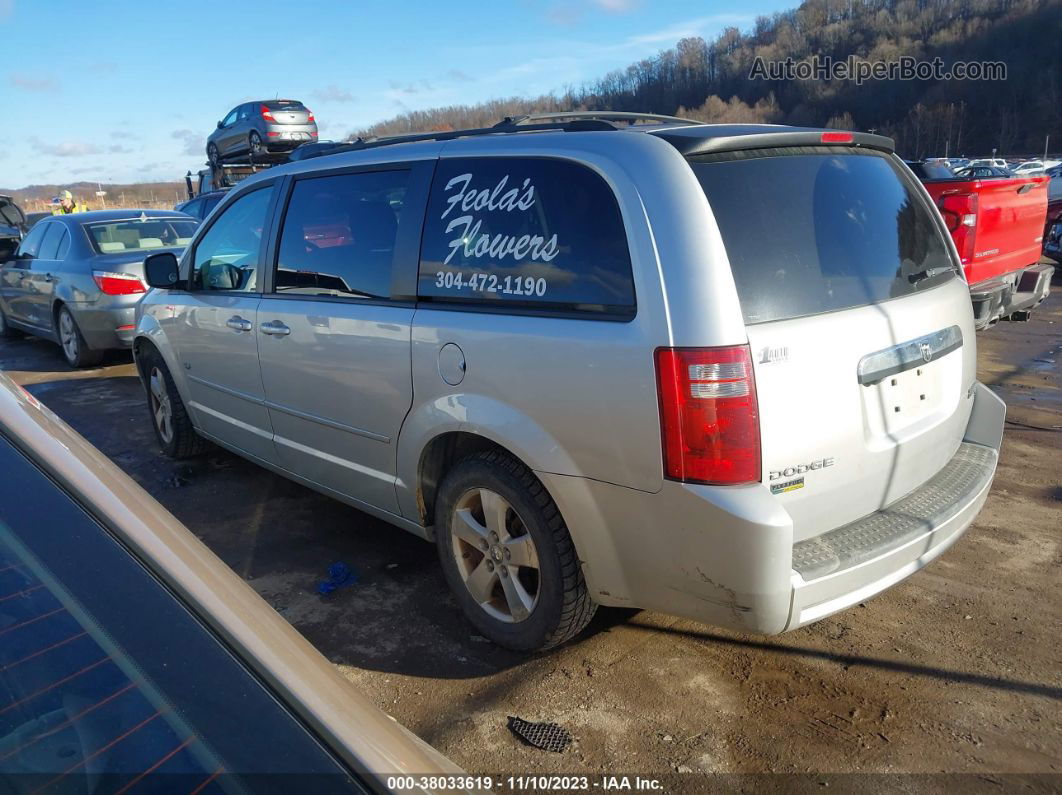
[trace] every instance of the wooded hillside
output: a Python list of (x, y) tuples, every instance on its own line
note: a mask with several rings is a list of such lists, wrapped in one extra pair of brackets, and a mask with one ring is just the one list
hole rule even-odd
[[(1046, 134), (1055, 135), (1052, 150), (1062, 150), (1062, 0), (809, 0), (794, 10), (758, 19), (752, 31), (726, 30), (714, 41), (685, 38), (674, 47), (573, 90), (535, 98), (500, 99), (476, 105), (446, 107), (404, 114), (356, 133), (375, 135), (487, 125), (517, 113), (579, 109), (631, 110), (681, 115), (711, 122), (752, 121), (874, 130), (893, 137), (901, 153), (909, 157), (949, 154), (984, 155), (995, 147), (1000, 155), (1042, 154)], [(767, 61), (804, 61), (816, 56), (842, 60), (853, 56), (866, 61), (894, 61), (904, 55), (927, 61), (939, 56), (947, 68), (957, 61), (1001, 61), (1007, 65), (1006, 81), (920, 80), (844, 81), (752, 80), (748, 77), (757, 56)]]

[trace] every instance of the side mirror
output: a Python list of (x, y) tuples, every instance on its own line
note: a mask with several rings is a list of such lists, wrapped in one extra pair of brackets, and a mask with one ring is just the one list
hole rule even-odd
[(179, 265), (177, 257), (171, 252), (160, 252), (147, 257), (144, 261), (145, 278), (150, 287), (163, 289), (176, 289), (179, 279)]
[(217, 129), (222, 129), (224, 125), (223, 126), (223, 122), (219, 120), (217, 123)]

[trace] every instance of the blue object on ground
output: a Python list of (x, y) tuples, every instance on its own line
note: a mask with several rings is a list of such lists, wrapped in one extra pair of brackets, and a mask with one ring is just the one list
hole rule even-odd
[(328, 570), (328, 579), (322, 581), (318, 584), (317, 589), (322, 596), (326, 596), (340, 588), (356, 583), (358, 578), (351, 568), (344, 562), (336, 562), (331, 565)]

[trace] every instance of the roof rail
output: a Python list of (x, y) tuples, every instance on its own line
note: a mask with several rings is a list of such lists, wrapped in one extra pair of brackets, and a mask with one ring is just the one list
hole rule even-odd
[(568, 111), (564, 112), (525, 114), (506, 118), (494, 126), (501, 127), (522, 125), (526, 122), (540, 122), (550, 119), (567, 120), (565, 121), (584, 120), (623, 121), (632, 123), (638, 120), (645, 120), (666, 123), (680, 123), (684, 125), (698, 125), (703, 123), (697, 121), (673, 116), (650, 113), (607, 111)]
[(426, 141), (445, 141), (459, 138), (540, 131), (614, 131), (621, 128), (607, 120), (590, 118), (573, 118), (568, 121), (525, 124), (513, 121), (507, 118), (492, 127), (404, 134), (390, 136), (361, 138), (349, 143), (340, 143), (333, 146), (322, 146), (318, 144), (305, 144), (295, 149), (290, 157), (291, 160), (304, 160), (316, 157), (344, 152), (357, 151), (403, 143)]

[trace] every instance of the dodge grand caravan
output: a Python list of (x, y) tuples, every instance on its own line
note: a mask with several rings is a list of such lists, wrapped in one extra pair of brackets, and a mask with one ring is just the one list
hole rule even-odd
[(983, 506), (995, 471), (1006, 406), (975, 378), (975, 336), (968, 290), (949, 233), (924, 189), (896, 157), (888, 138), (860, 133), (754, 125), (705, 125), (663, 117), (574, 114), (506, 120), (496, 127), (354, 143), (258, 174), (230, 191), (181, 257), (157, 254), (146, 265), (152, 290), (139, 306), (135, 354), (158, 440), (170, 457), (194, 455), (209, 441), (434, 542), (454, 598), (479, 631), (503, 646), (527, 650), (549, 647), (577, 635), (599, 605), (648, 608), (742, 630), (771, 634), (800, 627), (870, 597), (925, 566), (956, 541)]

